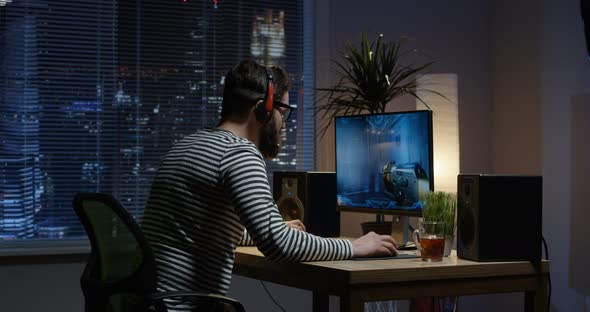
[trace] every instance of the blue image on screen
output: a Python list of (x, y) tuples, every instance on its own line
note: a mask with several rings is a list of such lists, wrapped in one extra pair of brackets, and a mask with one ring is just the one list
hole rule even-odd
[(337, 197), (339, 207), (363, 208), (421, 213), (420, 194), (433, 189), (432, 172), (432, 111), (413, 111), (409, 112), (337, 117), (335, 121), (336, 141), (336, 159)]

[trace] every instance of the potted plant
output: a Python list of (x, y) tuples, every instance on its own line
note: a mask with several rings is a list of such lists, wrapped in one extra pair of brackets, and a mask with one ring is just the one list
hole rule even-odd
[(423, 205), (422, 212), (424, 221), (439, 222), (445, 222), (445, 248), (444, 255), (446, 256), (450, 255), (451, 250), (454, 238), (455, 228), (455, 223), (457, 208), (457, 203), (456, 194), (454, 193), (439, 191), (427, 192), (422, 195), (421, 201)]
[(322, 119), (328, 119), (321, 131), (322, 137), (334, 120), (335, 115), (351, 115), (363, 113), (384, 113), (387, 107), (395, 98), (405, 95), (410, 95), (423, 103), (426, 107), (430, 108), (418, 95), (418, 91), (432, 92), (443, 97), (439, 92), (428, 90), (417, 90), (416, 76), (423, 74), (433, 63), (432, 61), (416, 64), (405, 62), (411, 56), (417, 54), (417, 50), (404, 48), (407, 39), (403, 37), (396, 41), (386, 42), (382, 33), (375, 42), (370, 42), (366, 34), (361, 34), (360, 45), (347, 44), (342, 54), (342, 60), (332, 60), (336, 67), (337, 82), (332, 86), (317, 88), (318, 94), (315, 112)]

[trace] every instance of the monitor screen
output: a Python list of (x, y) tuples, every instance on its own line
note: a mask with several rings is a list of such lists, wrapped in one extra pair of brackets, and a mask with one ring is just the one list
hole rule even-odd
[(432, 112), (428, 110), (417, 111), (335, 117), (337, 199), (339, 210), (417, 216), (421, 216), (422, 206), (419, 200), (421, 193), (433, 190), (433, 161)]

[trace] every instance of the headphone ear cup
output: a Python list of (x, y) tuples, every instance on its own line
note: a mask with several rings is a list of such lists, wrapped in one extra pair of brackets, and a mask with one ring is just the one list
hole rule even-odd
[(269, 118), (270, 114), (268, 113), (266, 109), (266, 105), (265, 101), (260, 101), (260, 102), (256, 104), (255, 111), (256, 119), (261, 123), (266, 123)]
[(261, 123), (266, 124), (270, 120), (273, 109), (274, 103), (274, 89), (273, 78), (272, 74), (269, 69), (265, 67), (265, 69), (267, 76), (267, 86), (265, 96), (262, 102), (256, 104), (256, 108), (255, 111), (257, 120)]
[(271, 113), (273, 108), (274, 102), (274, 85), (272, 81), (273, 80), (269, 80), (267, 88), (267, 93), (265, 98), (266, 102), (266, 106), (265, 107), (267, 112)]

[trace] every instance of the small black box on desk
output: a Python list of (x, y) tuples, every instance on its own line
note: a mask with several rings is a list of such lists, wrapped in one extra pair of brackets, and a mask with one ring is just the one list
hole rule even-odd
[(522, 260), (535, 261), (541, 261), (542, 237), (542, 177), (528, 175), (459, 174), (458, 179), (457, 202), (458, 206), (457, 227), (457, 255), (461, 258), (476, 261), (518, 261)]

